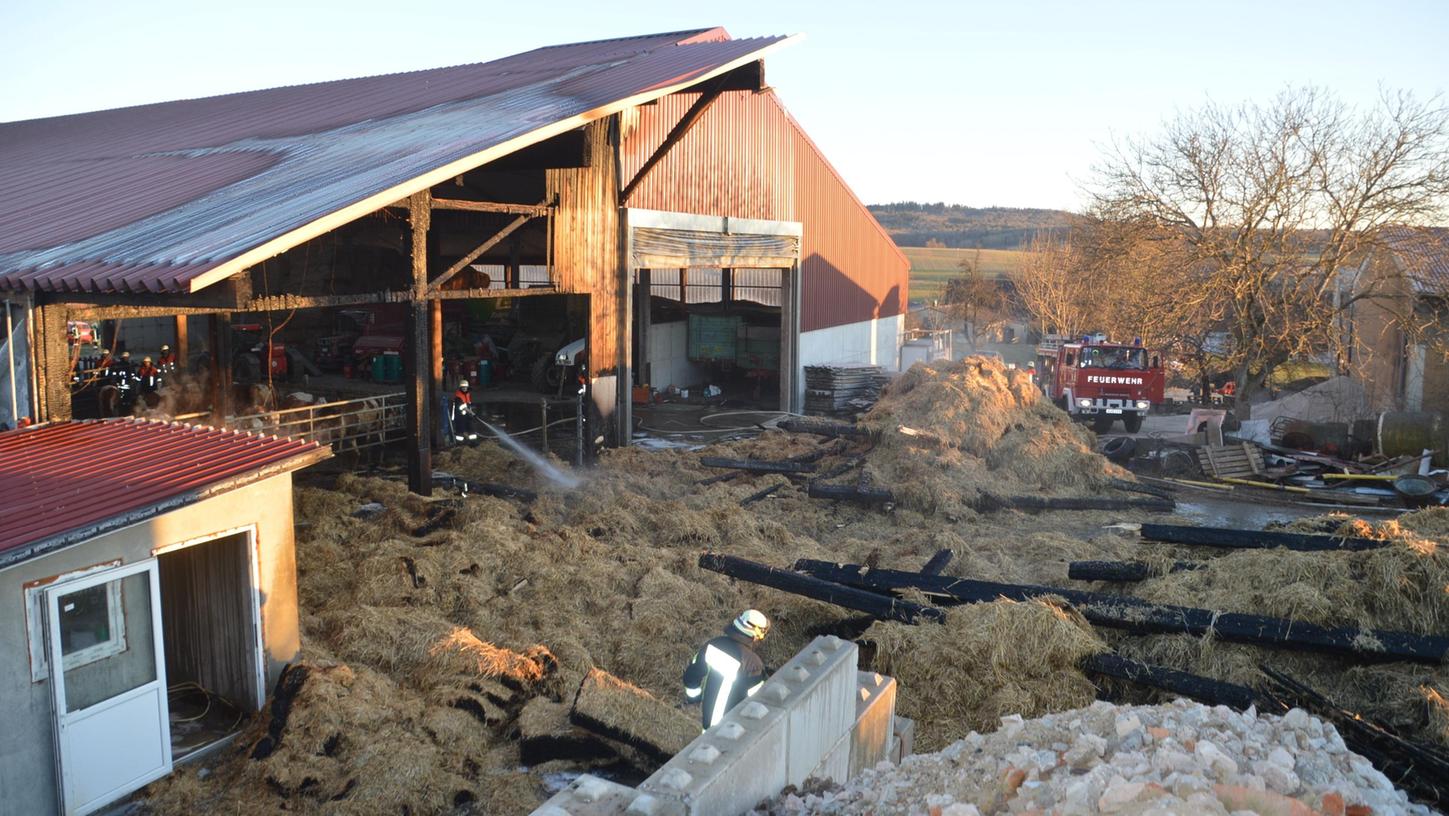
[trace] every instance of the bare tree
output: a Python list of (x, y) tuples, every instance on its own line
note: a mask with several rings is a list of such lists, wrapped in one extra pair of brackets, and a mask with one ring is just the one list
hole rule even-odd
[(981, 252), (978, 247), (972, 255), (961, 260), (958, 266), (962, 274), (947, 281), (940, 303), (951, 316), (961, 321), (964, 333), (973, 350), (981, 340), (998, 329), (1007, 317), (1007, 294), (1000, 281), (987, 277), (981, 267)]
[(1034, 319), (1043, 334), (1076, 335), (1094, 326), (1095, 300), (1094, 282), (1078, 246), (1071, 237), (1040, 234), (1032, 242), (1022, 264), (1012, 275), (1017, 300), (1024, 311)]
[(1437, 99), (1423, 104), (1407, 94), (1384, 94), (1377, 108), (1357, 111), (1315, 89), (1286, 90), (1266, 105), (1248, 104), (1232, 108), (1211, 105), (1176, 117), (1157, 135), (1124, 143), (1108, 155), (1098, 169), (1090, 214), (1099, 222), (1132, 226), (1133, 239), (1171, 248), (1158, 256), (1175, 269), (1161, 268), (1179, 286), (1176, 295), (1189, 301), (1200, 326), (1219, 323), (1230, 339), (1224, 357), (1235, 378), (1239, 404), (1244, 406), (1275, 368), (1292, 358), (1340, 354), (1345, 341), (1341, 318), (1359, 301), (1381, 295), (1377, 279), (1357, 273), (1393, 226), (1431, 223), (1442, 217), (1449, 188), (1449, 115)]

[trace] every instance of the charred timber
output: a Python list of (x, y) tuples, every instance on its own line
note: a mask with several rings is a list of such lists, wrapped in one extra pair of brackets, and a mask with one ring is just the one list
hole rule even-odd
[(458, 477), (447, 477), (434, 480), (437, 484), (454, 487), (464, 492), (481, 494), (501, 498), (516, 499), (525, 503), (531, 503), (537, 499), (537, 493), (527, 489), (509, 485), (476, 482)]
[[(1139, 581), (1162, 575), (1164, 570), (1159, 566), (1140, 561), (1099, 561), (1087, 560), (1070, 562), (1068, 568), (1068, 577), (1073, 580), (1127, 582)], [(1178, 561), (1168, 566), (1167, 572), (1180, 572), (1200, 569), (1205, 566), (1202, 562)]]
[(917, 589), (945, 604), (990, 602), (1002, 598), (1019, 601), (1054, 595), (1074, 605), (1092, 624), (1121, 629), (1134, 634), (1178, 633), (1199, 636), (1210, 633), (1221, 640), (1351, 657), (1364, 661), (1387, 661), (1404, 660), (1437, 664), (1449, 653), (1449, 637), (1404, 632), (1325, 627), (1300, 621), (1256, 615), (1152, 603), (1138, 598), (1054, 587), (999, 583), (843, 564), (801, 558), (794, 569), (823, 580), (877, 592)]
[(925, 564), (921, 569), (921, 573), (925, 575), (939, 575), (946, 567), (950, 562), (954, 556), (954, 552), (949, 549), (942, 549), (933, 555)]
[(768, 497), (780, 489), (783, 485), (777, 483), (761, 490), (747, 497), (740, 502), (742, 507), (749, 506)]
[(1221, 681), (1195, 674), (1143, 663), (1112, 653), (1102, 653), (1085, 658), (1080, 665), (1083, 670), (1089, 673), (1165, 691), (1193, 699), (1209, 705), (1225, 705), (1241, 711), (1255, 705), (1263, 707), (1264, 698), (1251, 688)]
[(797, 433), (812, 434), (832, 438), (867, 438), (871, 436), (871, 432), (864, 428), (851, 424), (811, 418), (789, 418), (778, 423), (777, 427), (788, 432)]
[(1142, 524), (1141, 537), (1146, 540), (1168, 543), (1195, 545), (1235, 549), (1281, 548), (1299, 551), (1321, 551), (1342, 550), (1358, 551), (1386, 547), (1388, 542), (1370, 539), (1342, 537), (1320, 534), (1311, 534), (1158, 524)]
[(1267, 666), (1260, 666), (1270, 683), (1266, 694), (1283, 708), (1300, 707), (1332, 723), (1351, 750), (1367, 759), (1392, 782), (1418, 800), (1440, 808), (1449, 799), (1449, 753), (1436, 746), (1406, 739), (1385, 724), (1357, 712), (1346, 710), (1323, 695), (1291, 677)]
[(700, 556), (699, 566), (704, 569), (868, 614), (878, 619), (914, 623), (921, 621), (941, 621), (945, 614), (942, 610), (913, 603), (877, 593), (849, 587), (790, 571), (731, 556), (707, 553)]
[(1010, 509), (1032, 512), (1062, 510), (1068, 511), (1125, 510), (1169, 511), (1175, 508), (1175, 502), (1169, 498), (1046, 497), (1036, 496), (995, 496), (986, 494), (975, 503), (978, 510), (987, 512), (1004, 509)]
[(881, 488), (864, 488), (854, 485), (839, 485), (823, 484), (815, 480), (808, 485), (808, 495), (812, 498), (846, 501), (868, 505), (877, 505), (894, 504), (895, 498), (891, 491)]
[(806, 462), (731, 459), (719, 457), (702, 457), (700, 462), (703, 467), (722, 468), (759, 473), (814, 473), (817, 469), (814, 464)]
[(1112, 478), (1108, 483), (1114, 488), (1128, 492), (1134, 492), (1169, 500), (1172, 496), (1166, 489), (1124, 479)]

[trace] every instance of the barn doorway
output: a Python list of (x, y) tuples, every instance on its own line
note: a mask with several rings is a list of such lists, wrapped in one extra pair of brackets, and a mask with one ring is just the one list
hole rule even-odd
[(179, 762), (224, 741), (237, 732), (248, 714), (261, 709), (264, 683), (259, 631), (259, 608), (253, 569), (254, 530), (248, 529), (173, 548), (158, 555), (161, 612), (173, 758)]

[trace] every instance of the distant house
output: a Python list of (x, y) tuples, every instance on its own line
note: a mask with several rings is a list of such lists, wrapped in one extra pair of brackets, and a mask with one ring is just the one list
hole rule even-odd
[(1449, 228), (1397, 228), (1390, 233), (1384, 247), (1374, 252), (1356, 272), (1362, 284), (1375, 286), (1380, 293), (1356, 303), (1351, 312), (1352, 351), (1351, 371), (1363, 382), (1370, 407), (1376, 410), (1444, 410), (1449, 407)]
[(79, 814), (93, 812), (172, 771), (173, 764), (230, 738), (246, 713), (260, 710), (270, 685), (300, 652), (290, 473), (331, 454), (314, 443), (161, 422), (109, 420), (65, 423), (0, 433), (0, 709), (5, 712), (0, 736), (0, 813)]

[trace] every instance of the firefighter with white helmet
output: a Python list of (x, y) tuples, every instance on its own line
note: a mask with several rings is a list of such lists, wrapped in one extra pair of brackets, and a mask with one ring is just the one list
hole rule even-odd
[(449, 419), (452, 429), (455, 442), (476, 441), (479, 437), (473, 426), (474, 409), (472, 403), (469, 381), (465, 379), (461, 379), (451, 401)]
[(753, 648), (768, 635), (770, 624), (766, 616), (758, 610), (748, 609), (743, 612), (725, 629), (723, 634), (710, 640), (696, 654), (684, 672), (683, 681), (686, 697), (692, 702), (702, 702), (702, 724), (705, 729), (717, 724), (731, 708), (756, 693), (766, 678), (764, 664)]

